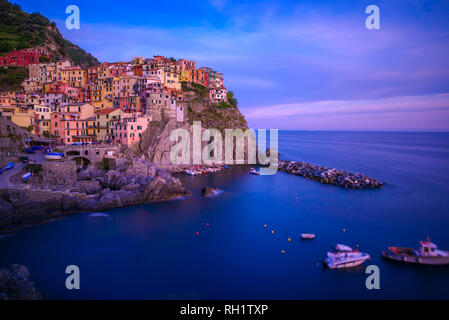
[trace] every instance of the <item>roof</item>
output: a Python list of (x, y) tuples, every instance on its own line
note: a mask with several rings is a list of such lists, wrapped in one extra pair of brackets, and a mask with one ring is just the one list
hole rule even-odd
[(98, 111), (94, 112), (97, 114), (108, 114), (121, 109), (117, 108), (109, 108), (107, 109), (102, 109)]

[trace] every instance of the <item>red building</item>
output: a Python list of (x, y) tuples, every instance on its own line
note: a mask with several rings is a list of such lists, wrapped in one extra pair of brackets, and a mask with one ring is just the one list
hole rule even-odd
[(39, 63), (40, 56), (45, 56), (50, 59), (48, 52), (39, 49), (31, 48), (26, 49), (14, 50), (10, 52), (5, 56), (0, 57), (0, 65), (3, 66), (11, 65), (18, 66), (28, 66), (31, 64)]

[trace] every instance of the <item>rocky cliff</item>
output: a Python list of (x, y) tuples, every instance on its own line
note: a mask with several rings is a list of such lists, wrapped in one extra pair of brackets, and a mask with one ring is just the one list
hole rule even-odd
[[(192, 138), (192, 126), (194, 121), (201, 121), (202, 133), (206, 129), (216, 129), (220, 131), (224, 140), (224, 129), (240, 129), (244, 130), (248, 129), (247, 123), (244, 117), (240, 112), (236, 105), (227, 104), (219, 105), (213, 105), (202, 94), (195, 91), (187, 91), (185, 94), (185, 101), (177, 104), (185, 109), (185, 121), (179, 122), (174, 119), (163, 119), (157, 122), (154, 120), (143, 134), (140, 142), (128, 149), (125, 153), (130, 158), (137, 157), (143, 155), (145, 159), (156, 164), (156, 165), (166, 167), (176, 171), (177, 167), (172, 165), (170, 158), (170, 150), (177, 142), (170, 142), (170, 135), (173, 130), (181, 128), (187, 130)], [(203, 147), (210, 142), (202, 142)], [(248, 153), (245, 150), (245, 158)]]
[(34, 287), (34, 284), (30, 280), (30, 273), (27, 267), (14, 264), (8, 269), (0, 269), (0, 300), (39, 300), (43, 299), (43, 295)]

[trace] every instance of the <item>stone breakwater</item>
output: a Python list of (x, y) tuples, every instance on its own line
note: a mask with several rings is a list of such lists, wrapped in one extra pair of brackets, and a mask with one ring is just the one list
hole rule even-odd
[(109, 164), (106, 169), (100, 165), (91, 164), (87, 169), (77, 172), (75, 161), (48, 162), (42, 165), (26, 184), (17, 183), (15, 189), (6, 189), (0, 190), (0, 231), (12, 230), (19, 227), (54, 220), (64, 215), (79, 212), (89, 212), (115, 208), (143, 203), (167, 200), (181, 196), (191, 195), (190, 191), (185, 189), (180, 181), (165, 170), (157, 167), (153, 163), (140, 159), (129, 160), (125, 159), (117, 159), (117, 163)]
[(374, 178), (369, 177), (360, 173), (352, 173), (341, 170), (319, 166), (303, 162), (279, 160), (279, 170), (285, 172), (305, 177), (305, 178), (320, 182), (324, 184), (330, 184), (345, 188), (358, 189), (377, 189), (383, 187), (384, 183)]

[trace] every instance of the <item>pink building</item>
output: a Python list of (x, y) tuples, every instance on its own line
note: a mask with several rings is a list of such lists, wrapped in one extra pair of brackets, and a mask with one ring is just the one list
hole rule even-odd
[(52, 112), (51, 115), (51, 137), (56, 139), (65, 144), (70, 144), (76, 142), (92, 142), (95, 137), (91, 135), (88, 135), (88, 129), (89, 123), (88, 119), (81, 119), (81, 114), (74, 113)]
[(130, 146), (140, 141), (143, 132), (147, 129), (148, 125), (151, 121), (151, 117), (147, 115), (141, 115), (131, 114), (128, 116), (124, 116), (121, 122), (118, 122), (115, 126), (115, 141), (126, 146)]

